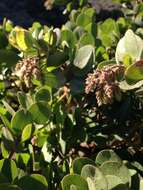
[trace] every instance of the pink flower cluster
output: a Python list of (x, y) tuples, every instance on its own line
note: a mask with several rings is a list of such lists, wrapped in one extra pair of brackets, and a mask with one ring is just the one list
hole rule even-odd
[(112, 104), (114, 100), (120, 101), (121, 99), (121, 91), (119, 87), (119, 81), (122, 76), (123, 78), (124, 72), (124, 66), (122, 65), (108, 65), (110, 66), (106, 66), (101, 69), (98, 69), (93, 72), (94, 73), (89, 73), (85, 83), (85, 90), (86, 94), (93, 93), (95, 93), (98, 105), (100, 106), (106, 104)]
[(16, 65), (14, 74), (18, 77), (19, 77), (20, 81), (24, 83), (25, 84), (27, 88), (29, 88), (33, 86), (32, 81), (33, 76), (34, 78), (39, 79), (41, 78), (41, 73), (39, 65), (39, 58), (35, 57), (30, 57), (32, 58), (26, 58), (18, 62)]

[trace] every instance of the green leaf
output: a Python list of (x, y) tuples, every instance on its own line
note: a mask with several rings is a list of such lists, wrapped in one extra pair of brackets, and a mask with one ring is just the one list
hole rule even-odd
[(100, 37), (102, 40), (103, 45), (106, 47), (111, 47), (113, 45), (113, 41), (111, 37), (107, 34), (102, 34), (102, 36)]
[(49, 55), (48, 60), (48, 66), (47, 64), (48, 67), (53, 66), (57, 68), (58, 67), (65, 63), (66, 59), (67, 61), (67, 56), (64, 52), (58, 51), (55, 52), (51, 55)]
[(10, 50), (5, 50), (1, 49), (0, 52), (0, 64), (5, 64), (6, 67), (10, 68), (15, 65), (16, 65), (16, 64), (20, 58), (19, 57), (14, 51)]
[(17, 185), (23, 190), (33, 190), (31, 189), (38, 190), (47, 190), (48, 186), (47, 182), (45, 177), (39, 174), (33, 174), (29, 176), (25, 176), (19, 179), (21, 180), (18, 180)]
[(44, 84), (49, 87), (56, 88), (57, 88), (59, 81), (58, 80), (58, 76), (55, 74), (48, 72), (47, 73), (48, 69), (48, 67), (46, 72), (45, 70), (44, 77)]
[(11, 31), (13, 28), (13, 22), (9, 20), (5, 20), (5, 28), (6, 32), (9, 32), (7, 33), (11, 32)]
[(121, 81), (119, 84), (120, 89), (125, 90), (123, 91), (134, 90), (140, 88), (142, 85), (143, 87), (143, 80), (140, 81), (136, 83), (131, 85), (129, 84), (124, 80), (125, 81)]
[(125, 72), (125, 78), (127, 82), (128, 83), (130, 84), (134, 84), (138, 82), (139, 81), (143, 80), (143, 60), (139, 60), (141, 61), (138, 61), (127, 68)]
[(97, 11), (93, 8), (85, 8), (85, 10), (83, 9), (84, 14), (85, 14), (91, 18), (93, 18), (95, 16), (96, 12)]
[(94, 46), (90, 45), (88, 45), (81, 47), (77, 52), (77, 53), (73, 64), (80, 69), (82, 69), (86, 67), (89, 62), (91, 58), (94, 54)]
[(139, 36), (135, 35), (133, 31), (130, 28), (125, 34), (123, 38), (122, 37), (118, 43), (116, 50), (116, 55), (115, 55), (117, 63), (123, 62), (124, 59), (126, 55), (130, 56), (131, 57), (133, 62), (141, 59), (142, 57), (143, 45), (143, 41)]
[(9, 121), (5, 115), (1, 114), (0, 113), (0, 117), (5, 126), (9, 128), (11, 127), (11, 125)]
[[(100, 169), (94, 166), (88, 164), (86, 165), (82, 168), (81, 175), (83, 177), (87, 180), (89, 188), (89, 190), (95, 190), (93, 189), (99, 190), (103, 190), (101, 189), (108, 190), (108, 186), (107, 181), (105, 177)], [(91, 187), (92, 185), (92, 189)]]
[(118, 177), (114, 175), (108, 175), (106, 176), (108, 183), (108, 189), (113, 190), (128, 190), (128, 187), (124, 184), (123, 184), (121, 179)]
[(102, 42), (105, 47), (110, 47), (116, 42), (120, 35), (118, 26), (114, 20), (110, 18), (108, 19), (107, 19), (102, 23), (100, 24), (99, 22), (98, 27), (98, 35)]
[(97, 66), (98, 69), (101, 69), (105, 66), (112, 65), (116, 64), (116, 61), (114, 60), (108, 60), (100, 62)]
[[(89, 23), (85, 28), (85, 29), (88, 33), (93, 35), (96, 40), (97, 32), (97, 26), (95, 22), (92, 23)], [(95, 40), (94, 39), (94, 41), (95, 41)]]
[(107, 161), (103, 163), (100, 168), (104, 175), (113, 175), (119, 177), (121, 179), (122, 183), (128, 186), (131, 185), (131, 177), (128, 169), (125, 165), (120, 162), (112, 161)]
[(118, 26), (115, 21), (116, 20), (114, 20), (110, 18), (108, 19), (106, 19), (100, 26), (99, 24), (99, 29), (100, 31), (98, 32), (102, 32), (106, 34), (113, 35), (117, 37), (119, 37), (119, 35), (120, 35)]
[(9, 105), (6, 101), (2, 100), (3, 103), (8, 112), (13, 116), (15, 113), (14, 109)]
[(36, 93), (35, 95), (35, 99), (38, 103), (38, 101), (42, 101), (49, 102), (51, 99), (50, 89), (49, 88), (45, 86), (45, 87), (40, 88)]
[(33, 48), (34, 43), (34, 39), (32, 38), (32, 34), (28, 31), (22, 28), (18, 27), (16, 29), (16, 42), (18, 46), (20, 49), (20, 50), (24, 51), (30, 48)]
[(120, 162), (121, 164), (121, 160), (118, 156), (114, 151), (109, 149), (110, 150), (106, 149), (108, 150), (103, 150), (99, 152), (96, 158), (96, 164), (101, 165), (105, 162), (108, 161), (113, 161)]
[(139, 190), (139, 184), (140, 186), (139, 182), (140, 184), (140, 179), (138, 174), (136, 170), (132, 169), (129, 169), (130, 174), (131, 178), (131, 189), (138, 190)]
[(13, 136), (11, 132), (10, 132), (8, 128), (4, 127), (2, 129), (2, 136), (3, 142), (5, 146), (6, 149), (10, 151), (14, 149), (15, 145), (15, 141)]
[(92, 21), (91, 17), (86, 15), (87, 14), (82, 13), (79, 15), (78, 16), (76, 20), (76, 24), (79, 26), (85, 27), (86, 26), (92, 22)]
[(32, 124), (27, 124), (29, 125), (26, 125), (22, 132), (21, 141), (22, 142), (24, 142), (30, 139), (33, 131), (33, 127)]
[(66, 24), (62, 26), (62, 30), (65, 31), (63, 30), (68, 30), (73, 31), (75, 29), (76, 25), (74, 22), (69, 21), (65, 23)]
[(74, 10), (71, 10), (70, 16), (69, 16), (71, 21), (74, 23), (76, 22), (76, 20), (77, 16), (81, 13), (80, 12), (79, 10), (72, 9)]
[(83, 34), (80, 39), (79, 42), (80, 47), (87, 45), (93, 45), (94, 46), (95, 45), (95, 41), (94, 37), (90, 34), (86, 33), (88, 34)]
[(16, 162), (21, 166), (24, 164), (26, 167), (30, 159), (30, 154), (26, 153), (18, 153), (14, 156), (16, 156)]
[(141, 51), (143, 50), (142, 44), (143, 46), (143, 40), (138, 36), (133, 33), (132, 30), (128, 30), (125, 35), (125, 47), (127, 51), (131, 56), (132, 57), (134, 58), (132, 59), (137, 58), (141, 55)]
[(49, 105), (48, 106), (47, 102), (41, 101), (42, 102), (38, 101), (40, 102), (35, 103), (32, 105), (31, 106), (29, 109), (29, 113), (30, 112), (32, 116), (34, 121), (38, 124), (46, 124), (49, 120), (51, 116), (51, 111)]
[(63, 46), (65, 47), (65, 46), (69, 48), (74, 48), (76, 44), (76, 39), (75, 35), (72, 31), (68, 30), (63, 30), (61, 34), (61, 41)]
[(73, 172), (77, 174), (81, 174), (81, 171), (84, 165), (88, 164), (95, 165), (95, 162), (92, 160), (88, 158), (84, 157), (82, 158), (76, 158), (73, 162), (72, 166), (73, 170)]
[(1, 153), (3, 157), (4, 158), (8, 158), (10, 154), (10, 151), (8, 151), (4, 144), (4, 142), (1, 142), (1, 148), (0, 146), (1, 150)]
[[(124, 31), (128, 27), (128, 21), (126, 20), (126, 18), (123, 17), (120, 17), (118, 18), (117, 23), (119, 27), (119, 29), (120, 31)], [(115, 2), (116, 0), (114, 0)], [(117, 1), (118, 1), (118, 0)]]
[(126, 54), (123, 59), (123, 63), (126, 68), (130, 66), (132, 63), (133, 65), (132, 59), (130, 55)]
[(17, 166), (16, 165), (14, 161), (12, 160), (7, 159), (4, 159), (0, 160), (0, 173), (1, 173), (10, 181), (8, 182), (13, 182), (17, 176), (18, 174)]
[(20, 90), (17, 94), (17, 97), (20, 104), (23, 109), (26, 109), (30, 107), (30, 105), (34, 104), (33, 103), (33, 100), (31, 95), (29, 94), (27, 94), (21, 91)]
[(142, 164), (136, 161), (135, 161), (131, 163), (132, 166), (141, 172), (143, 172), (143, 166), (141, 165)]
[(24, 107), (24, 109), (27, 108), (26, 97), (24, 93), (20, 91), (17, 93), (17, 97), (19, 102), (23, 109)]
[(143, 188), (143, 179), (141, 179), (140, 182), (140, 190), (142, 190)]
[(45, 161), (49, 163), (52, 161), (52, 156), (53, 158), (52, 152), (50, 150), (48, 146), (48, 144), (49, 143), (45, 142), (41, 150), (41, 151), (43, 154)]
[(57, 35), (56, 34), (53, 30), (53, 28), (50, 28), (45, 34), (43, 40), (49, 44), (51, 46), (52, 46), (56, 45), (57, 39)]
[(142, 27), (143, 25), (143, 13), (142, 12), (138, 14), (137, 14), (135, 18), (135, 22), (134, 20), (135, 24), (137, 24), (137, 25)]
[(88, 187), (88, 185), (85, 179), (80, 176), (80, 175), (75, 174), (73, 175), (68, 175), (63, 178), (61, 183), (62, 185), (62, 189), (64, 190), (68, 190), (73, 189), (74, 186), (74, 190), (76, 188), (78, 190), (89, 190)]
[(26, 125), (30, 124), (31, 122), (32, 124), (32, 117), (30, 113), (29, 112), (22, 109), (20, 110), (18, 110), (13, 117), (11, 121), (11, 128), (15, 131), (13, 132), (18, 133), (22, 132), (22, 131)]

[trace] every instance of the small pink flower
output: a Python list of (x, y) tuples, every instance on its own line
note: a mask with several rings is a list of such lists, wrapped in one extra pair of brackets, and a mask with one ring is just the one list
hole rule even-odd
[(118, 82), (121, 77), (123, 77), (124, 71), (124, 66), (120, 65), (109, 65), (111, 66), (106, 66), (101, 70), (98, 69), (89, 74), (88, 75), (85, 82), (85, 93), (87, 94), (95, 92), (96, 97), (98, 105), (100, 106), (104, 104), (112, 104), (114, 100), (120, 101), (121, 99), (121, 91), (118, 84), (120, 82)]
[(30, 58), (26, 58), (18, 62), (16, 65), (14, 73), (20, 80), (22, 82), (26, 85), (27, 88), (29, 88), (33, 86), (32, 81), (33, 76), (34, 78), (39, 79), (41, 78), (41, 71), (39, 65), (39, 59), (36, 57), (32, 57)]

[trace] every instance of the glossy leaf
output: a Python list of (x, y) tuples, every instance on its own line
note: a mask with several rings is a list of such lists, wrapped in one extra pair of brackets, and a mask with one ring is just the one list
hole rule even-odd
[(140, 37), (135, 34), (134, 33), (130, 28), (129, 30), (127, 30), (123, 38), (122, 37), (118, 43), (116, 50), (116, 55), (115, 55), (117, 63), (123, 62), (124, 59), (126, 55), (129, 55), (132, 59), (132, 61), (137, 61), (141, 59), (142, 57), (143, 45), (143, 41)]
[(7, 127), (3, 127), (2, 130), (2, 137), (5, 148), (10, 151), (11, 150), (13, 150), (15, 145), (15, 140), (11, 132)]
[(86, 67), (86, 66), (89, 62), (89, 61), (93, 55), (94, 53), (94, 47), (91, 45), (87, 45), (82, 47), (77, 51), (77, 55), (76, 56), (73, 64), (80, 69), (82, 69)]
[(90, 186), (91, 188), (91, 184), (93, 185), (96, 190), (100, 190), (105, 189), (103, 190), (108, 190), (108, 186), (107, 181), (105, 177), (100, 169), (94, 166), (87, 164), (89, 165), (86, 165), (82, 168), (81, 175), (83, 177), (87, 180), (89, 188), (89, 190), (91, 189)]
[(79, 41), (80, 48), (81, 47), (87, 45), (93, 45), (94, 46), (95, 45), (95, 41), (93, 36), (92, 35), (87, 33), (87, 34), (82, 35)]
[(108, 150), (103, 150), (99, 152), (96, 158), (96, 164), (101, 165), (105, 162), (107, 161), (111, 161), (120, 162), (121, 164), (121, 160), (118, 156), (113, 150), (110, 150), (106, 149)]
[(11, 123), (11, 128), (15, 131), (13, 132), (19, 133), (23, 130), (25, 126), (31, 123), (32, 123), (32, 117), (30, 113), (29, 112), (22, 109), (18, 111), (17, 111), (13, 117)]
[(90, 190), (88, 189), (88, 185), (86, 181), (86, 180), (79, 175), (73, 174), (75, 175), (68, 175), (64, 177), (61, 183), (62, 185), (62, 189), (65, 190), (69, 190), (74, 188), (70, 188), (74, 186), (75, 186), (76, 189), (81, 190)]
[(25, 176), (23, 177), (19, 180), (18, 181), (17, 183), (19, 187), (21, 187), (22, 190), (32, 190), (30, 189), (39, 190), (47, 190), (48, 185), (47, 181), (45, 177), (39, 174), (33, 174), (29, 176)]
[(27, 124), (29, 125), (26, 125), (22, 132), (21, 141), (24, 142), (30, 139), (31, 136), (33, 131), (33, 127), (32, 124)]
[(5, 101), (4, 100), (2, 101), (5, 107), (9, 113), (13, 116), (15, 113), (14, 109)]
[(1, 160), (0, 161), (0, 173), (2, 173), (8, 180), (10, 182), (14, 181), (18, 174), (17, 166), (16, 165), (14, 161), (12, 160), (7, 159), (3, 159)]
[(90, 17), (83, 13), (82, 13), (77, 17), (76, 21), (76, 24), (83, 27), (87, 26), (92, 20)]
[(41, 101), (42, 102), (38, 101), (40, 102), (35, 103), (32, 105), (31, 106), (29, 109), (29, 113), (30, 112), (32, 116), (34, 121), (38, 124), (46, 124), (49, 120), (51, 115), (51, 111), (49, 105), (48, 106), (47, 102)]
[(118, 177), (114, 175), (108, 175), (106, 176), (108, 183), (108, 189), (115, 190), (128, 190), (128, 187), (124, 184), (123, 184), (121, 179)]
[(94, 167), (95, 163), (93, 160), (92, 160), (88, 158), (84, 157), (82, 158), (76, 158), (73, 162), (72, 166), (73, 170), (73, 172), (77, 174), (81, 174), (81, 171), (84, 165), (89, 164), (93, 165)]
[(34, 39), (32, 38), (32, 34), (28, 31), (21, 28), (17, 28), (16, 31), (16, 42), (19, 48), (24, 51), (28, 49), (29, 48), (33, 48), (34, 44)]
[(76, 38), (73, 32), (69, 30), (63, 30), (61, 34), (61, 37), (62, 45), (67, 47), (70, 48), (74, 48), (76, 43)]
[(108, 162), (104, 162), (101, 166), (100, 168), (104, 175), (114, 175), (120, 178), (123, 184), (127, 185), (127, 186), (131, 185), (131, 177), (128, 169), (125, 165), (120, 162), (112, 161), (106, 161)]
[(125, 73), (125, 77), (126, 81), (130, 84), (134, 84), (142, 80), (143, 80), (143, 60), (140, 60), (128, 67)]

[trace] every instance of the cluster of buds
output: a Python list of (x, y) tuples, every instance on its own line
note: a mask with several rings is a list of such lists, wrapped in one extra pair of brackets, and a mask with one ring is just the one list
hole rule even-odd
[(39, 80), (41, 77), (41, 72), (39, 64), (39, 58), (35, 57), (30, 57), (32, 58), (26, 58), (22, 60), (17, 63), (15, 68), (14, 75), (15, 75), (19, 78), (22, 83), (24, 83), (27, 88), (31, 88), (33, 86), (32, 79), (34, 78)]
[(114, 100), (120, 101), (121, 99), (121, 91), (119, 87), (119, 80), (124, 73), (124, 66), (122, 65), (112, 65), (108, 66), (102, 67), (104, 68), (100, 70), (100, 69), (95, 70), (93, 73), (88, 74), (88, 76), (85, 83), (86, 85), (85, 90), (86, 94), (93, 93), (95, 93), (97, 101), (97, 104), (100, 106), (104, 104), (112, 104)]

